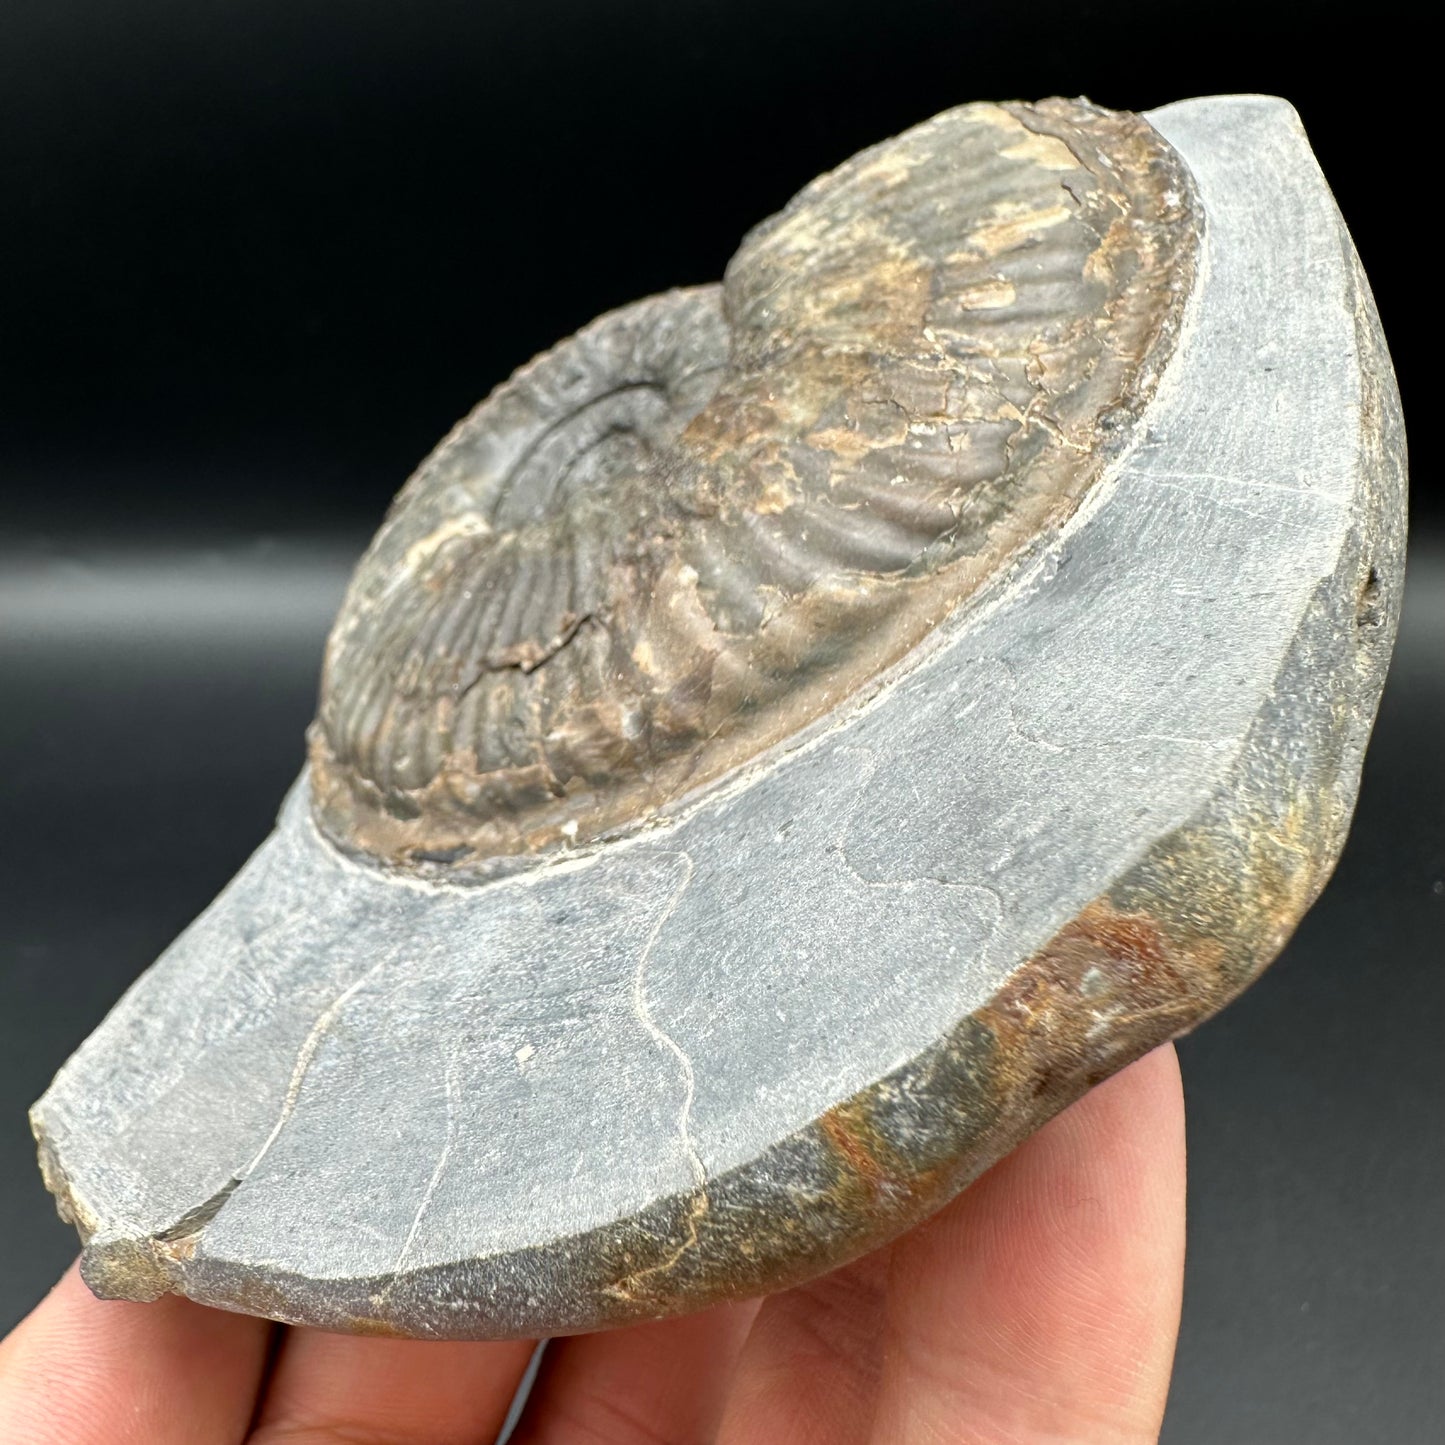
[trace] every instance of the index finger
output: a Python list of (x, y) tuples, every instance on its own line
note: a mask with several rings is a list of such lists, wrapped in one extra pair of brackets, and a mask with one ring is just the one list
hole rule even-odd
[(1185, 1151), (1183, 1098), (1175, 1049), (1166, 1044), (1097, 1087), (1031, 1138), (931, 1222), (894, 1246), (891, 1262), (884, 1376), (874, 1440), (940, 1440), (966, 1421), (969, 1439), (1140, 1442), (1157, 1439), (1169, 1381), (1181, 1306), (1185, 1236)]
[(0, 1445), (231, 1445), (244, 1439), (252, 1417), (272, 1327), (268, 1322), (210, 1309), (173, 1296), (145, 1304), (95, 1299), (72, 1266), (53, 1290), (0, 1345)]

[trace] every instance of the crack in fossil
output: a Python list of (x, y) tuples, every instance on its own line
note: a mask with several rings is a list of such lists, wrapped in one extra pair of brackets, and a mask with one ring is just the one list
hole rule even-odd
[(983, 882), (968, 882), (926, 873), (903, 879), (871, 878), (861, 871), (848, 855), (847, 840), (865, 793), (878, 769), (877, 757), (871, 747), (847, 747), (844, 751), (860, 756), (866, 761), (867, 770), (859, 781), (835, 840), (829, 847), (834, 855), (851, 876), (865, 889), (901, 891), (927, 883), (961, 892), (979, 894), (989, 899), (992, 905), (988, 936), (979, 956), (985, 956), (999, 927), (1004, 910), (1002, 893), (994, 886)]
[(156, 1233), (153, 1237), (157, 1244), (168, 1247), (168, 1252), (178, 1250), (198, 1237), (204, 1229), (219, 1213), (241, 1183), (240, 1177), (233, 1174), (218, 1191), (205, 1201), (182, 1214), (173, 1224)]
[(204, 1231), (213, 1223), (244, 1183), (255, 1171), (276, 1141), (293, 1114), (306, 1076), (323, 1040), (347, 1002), (375, 975), (387, 960), (381, 959), (340, 993), (319, 1015), (303, 1041), (292, 1070), (277, 1119), (266, 1139), (247, 1165), (230, 1176), (220, 1189), (182, 1214), (171, 1224), (145, 1236), (158, 1254), (174, 1265), (191, 1257)]
[(455, 1056), (450, 1049), (444, 1049), (443, 1076), (446, 1118), (444, 1141), (405, 1238), (389, 1271), (386, 1285), (371, 1301), (379, 1311), (385, 1307), (398, 1285), (414, 1246), (422, 1224), (430, 1208), (449, 1161), (455, 1140), (456, 1124), (456, 1105)]
[(271, 1132), (255, 1155), (238, 1176), (242, 1182), (254, 1172), (272, 1147), (293, 1115), (305, 1078), (324, 1038), (345, 1006), (380, 970), (388, 960), (383, 957), (339, 994), (319, 1015), (301, 1046), (284, 1096), (280, 1113)]
[(698, 1244), (700, 1220), (709, 1212), (708, 1175), (691, 1130), (691, 1113), (697, 1088), (691, 1058), (676, 1040), (658, 1024), (647, 999), (645, 982), (647, 968), (663, 928), (674, 915), (696, 872), (692, 856), (684, 851), (667, 855), (680, 858), (684, 865), (683, 877), (652, 927), (640, 953), (632, 982), (632, 1002), (634, 1013), (653, 1040), (669, 1051), (678, 1062), (684, 1085), (684, 1095), (678, 1117), (679, 1138), (694, 1180), (685, 1226), (687, 1234), (665, 1258), (631, 1274), (607, 1287), (607, 1292), (625, 1298), (634, 1296), (641, 1281), (670, 1272), (681, 1258)]
[(671, 1035), (657, 1023), (647, 999), (645, 983), (646, 971), (662, 929), (675, 913), (695, 874), (695, 864), (689, 852), (671, 854), (684, 862), (684, 873), (681, 881), (651, 929), (639, 957), (632, 984), (632, 1000), (635, 1014), (654, 1040), (673, 1054), (680, 1067), (685, 1091), (679, 1117), (679, 1135), (696, 1183), (700, 1188), (707, 1183), (707, 1175), (691, 1132), (690, 1117), (695, 1095), (695, 1077), (690, 1057)]
[[(483, 657), (477, 675), (451, 692), (454, 700), (458, 705), (481, 683), (494, 674), (509, 671), (517, 671), (527, 676), (536, 672), (565, 650), (579, 635), (583, 627), (589, 624), (605, 628), (605, 623), (592, 612), (585, 612), (569, 622), (564, 628), (546, 643), (540, 646), (533, 645), (526, 655), (496, 658)], [(520, 654), (524, 649), (512, 649)]]

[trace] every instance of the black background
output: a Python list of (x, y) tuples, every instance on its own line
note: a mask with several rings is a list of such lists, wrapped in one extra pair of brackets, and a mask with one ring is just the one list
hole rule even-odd
[(0, 1171), (0, 1329), (24, 1312), (73, 1251), (34, 1173), (22, 1110), (121, 989), (215, 892), (262, 836), (299, 759), (322, 637), (349, 565), (410, 468), (459, 415), (518, 363), (606, 308), (671, 285), (716, 279), (742, 233), (812, 176), (863, 146), (963, 99), (1073, 94), (1136, 110), (1202, 92), (1282, 93), (1298, 107), (1372, 278), (1416, 438), (1410, 599), (1354, 834), (1336, 881), (1271, 975), (1182, 1049), (1191, 1111), (1191, 1251), (1184, 1323), (1166, 1441), (1423, 1442), (1445, 1438), (1441, 947), (1445, 932), (1445, 568), (1439, 486), (1429, 456), (1439, 267), (1420, 223), (1439, 149), (1402, 66), (1427, 46), (1402, 5), (970, 3), (728, 0), (724, 3), (321, 3), (317, 0), (7, 0), (0, 14)]

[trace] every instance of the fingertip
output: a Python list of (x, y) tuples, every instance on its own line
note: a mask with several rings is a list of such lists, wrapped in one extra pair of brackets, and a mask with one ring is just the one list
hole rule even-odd
[(151, 1304), (100, 1300), (90, 1293), (73, 1264), (29, 1316), (0, 1344), (0, 1441), (23, 1440), (29, 1445), (174, 1445), (201, 1439), (219, 1442), (240, 1441), (249, 1425), (271, 1328), (267, 1322), (216, 1311), (170, 1295)]
[(1046, 1125), (924, 1227), (895, 1246), (890, 1291), (890, 1337), (897, 1363), (884, 1391), (897, 1439), (918, 1426), (920, 1413), (960, 1414), (987, 1438), (1148, 1439), (1158, 1432), (1172, 1363), (1182, 1292), (1184, 1240), (1184, 1139), (1182, 1090), (1176, 1052), (1165, 1044), (1097, 1087)]
[(535, 1346), (535, 1341), (462, 1342), (347, 1335), (311, 1329), (292, 1329), (280, 1349), (252, 1439), (253, 1445), (308, 1445), (339, 1440), (371, 1439), (432, 1445), (457, 1445), (493, 1436), (500, 1429)]

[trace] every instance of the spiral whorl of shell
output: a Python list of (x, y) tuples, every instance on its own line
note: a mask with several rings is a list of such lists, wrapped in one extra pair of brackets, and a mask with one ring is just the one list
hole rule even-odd
[(485, 872), (488, 860), (595, 839), (642, 820), (805, 728), (889, 667), (1033, 537), (1065, 518), (1127, 434), (1169, 356), (1192, 278), (1199, 226), (1188, 173), (1146, 121), (1076, 102), (962, 106), (861, 154), (813, 183), (743, 242), (721, 286), (664, 294), (605, 316), (519, 371), (464, 420), (409, 481), (358, 569), (330, 641), (310, 755), (315, 817), (338, 845), (390, 861)]

